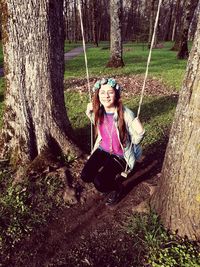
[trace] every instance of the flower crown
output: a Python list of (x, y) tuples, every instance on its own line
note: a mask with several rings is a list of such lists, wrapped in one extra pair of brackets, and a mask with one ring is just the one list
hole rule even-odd
[(111, 78), (102, 78), (102, 79), (97, 81), (94, 85), (92, 89), (93, 93), (94, 92), (102, 87), (100, 86), (103, 85), (107, 84), (109, 85), (114, 89), (120, 94), (121, 90), (122, 90), (121, 86), (117, 83), (115, 79)]

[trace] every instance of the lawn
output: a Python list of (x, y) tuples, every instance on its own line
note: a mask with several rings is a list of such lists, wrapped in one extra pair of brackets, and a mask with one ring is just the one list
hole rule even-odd
[[(124, 44), (123, 55), (125, 66), (121, 68), (116, 69), (106, 68), (106, 64), (109, 58), (109, 44), (104, 42), (97, 47), (91, 47), (87, 49), (88, 64), (89, 72), (90, 77), (100, 77), (105, 76), (128, 75), (139, 74), (144, 75), (146, 70), (146, 65), (149, 51), (146, 44), (142, 43), (128, 43)], [(170, 87), (176, 88), (176, 91), (180, 89), (186, 67), (186, 60), (178, 60), (176, 57), (176, 52), (169, 50), (172, 46), (172, 42), (166, 42), (163, 49), (154, 49), (152, 52), (152, 56), (149, 69), (149, 76), (158, 78)], [(85, 77), (85, 70), (84, 55), (82, 54), (66, 64), (65, 78)]]

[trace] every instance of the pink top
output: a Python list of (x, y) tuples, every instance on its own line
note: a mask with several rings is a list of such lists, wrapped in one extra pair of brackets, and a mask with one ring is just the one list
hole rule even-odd
[(105, 113), (103, 119), (99, 125), (99, 129), (102, 139), (100, 143), (100, 147), (104, 150), (108, 152), (116, 155), (123, 156), (123, 151), (121, 147), (119, 139), (117, 134), (117, 130), (115, 126), (114, 119), (114, 113)]

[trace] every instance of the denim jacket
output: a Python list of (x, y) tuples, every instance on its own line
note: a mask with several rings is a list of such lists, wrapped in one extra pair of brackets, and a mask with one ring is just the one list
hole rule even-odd
[[(135, 117), (133, 112), (129, 109), (126, 107), (124, 107), (124, 119), (126, 127), (128, 133), (128, 137), (126, 141), (126, 145), (124, 148), (120, 141), (120, 143), (122, 149), (124, 154), (124, 158), (128, 165), (131, 171), (135, 165), (135, 161), (139, 159), (142, 153), (142, 150), (139, 144), (143, 138), (145, 130), (140, 134), (137, 133), (134, 127), (134, 123), (133, 121)], [(99, 147), (102, 137), (101, 137), (99, 129), (98, 130), (98, 134), (94, 146), (92, 153)], [(115, 125), (117, 130), (117, 134), (119, 139), (120, 140), (119, 136), (118, 123), (118, 116), (117, 111), (115, 111), (114, 116)], [(94, 116), (93, 112), (87, 113), (86, 111), (86, 114), (93, 123), (94, 121)], [(131, 140), (133, 144), (131, 148)]]

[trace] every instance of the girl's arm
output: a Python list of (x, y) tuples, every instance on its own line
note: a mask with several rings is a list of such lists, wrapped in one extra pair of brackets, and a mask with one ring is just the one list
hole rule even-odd
[(143, 138), (145, 131), (138, 117), (137, 117), (133, 119), (130, 126), (129, 131), (130, 137), (131, 135), (131, 139), (133, 143), (134, 144), (139, 144)]
[(133, 120), (132, 124), (134, 128), (134, 129), (139, 135), (143, 135), (145, 131), (138, 117), (137, 117)]

